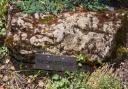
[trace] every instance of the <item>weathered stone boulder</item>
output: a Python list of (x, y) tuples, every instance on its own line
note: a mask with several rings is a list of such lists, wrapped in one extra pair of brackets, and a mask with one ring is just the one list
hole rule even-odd
[(12, 13), (8, 29), (7, 37), (6, 39), (6, 43), (8, 47), (11, 51), (13, 55), (17, 56), (17, 58), (27, 60), (33, 60), (34, 54), (37, 52), (48, 53), (58, 55), (66, 55), (73, 56), (78, 53), (82, 53), (88, 56), (89, 57), (89, 61), (100, 61), (104, 60), (109, 57), (110, 57), (113, 50), (116, 45), (116, 35), (118, 31), (122, 26), (122, 20), (121, 18), (125, 15), (120, 13), (112, 12), (73, 12), (75, 13), (68, 12), (57, 15), (59, 16), (49, 15), (45, 15), (41, 13), (30, 14), (26, 14), (22, 12)]

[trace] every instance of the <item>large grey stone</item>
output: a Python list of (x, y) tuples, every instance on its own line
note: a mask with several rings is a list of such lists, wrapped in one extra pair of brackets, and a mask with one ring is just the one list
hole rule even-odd
[(117, 33), (120, 29), (122, 25), (122, 21), (121, 17), (123, 17), (123, 14), (117, 13), (116, 12), (106, 13), (92, 12), (82, 12), (72, 13), (68, 12), (66, 13), (60, 14), (56, 17), (47, 15), (44, 15), (40, 13), (36, 13), (33, 15), (27, 14), (20, 12), (13, 14), (10, 25), (11, 27), (7, 35), (8, 36), (6, 40), (8, 42), (9, 39), (13, 40), (9, 43), (7, 43), (8, 47), (12, 49), (15, 55), (15, 53), (27, 54), (28, 58), (27, 61), (32, 53), (38, 52), (42, 52), (49, 53), (57, 55), (67, 55), (74, 56), (77, 52), (83, 53), (88, 56), (90, 61), (98, 60), (102, 60), (101, 61), (106, 59), (106, 57), (110, 57), (113, 50), (116, 45), (115, 37)]

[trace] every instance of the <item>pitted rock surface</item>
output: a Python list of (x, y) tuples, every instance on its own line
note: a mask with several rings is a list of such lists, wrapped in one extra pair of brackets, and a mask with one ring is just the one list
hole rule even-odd
[[(89, 56), (90, 60), (90, 61), (95, 60), (100, 60), (105, 59), (105, 58), (110, 56), (113, 49), (115, 45), (115, 36), (118, 30), (120, 29), (121, 25), (121, 20), (118, 13), (114, 14), (106, 13), (101, 14), (101, 15), (95, 12), (91, 12), (71, 13), (65, 13), (61, 14), (56, 17), (51, 15), (44, 15), (40, 13), (36, 13), (32, 15), (23, 13), (22, 12), (18, 12), (13, 15), (11, 21), (11, 28), (7, 34), (8, 36), (6, 40), (9, 47), (16, 51), (22, 54), (29, 54), (40, 51), (40, 50), (45, 51), (48, 53), (59, 55), (68, 55), (73, 56), (75, 53), (80, 52), (85, 54)], [(11, 41), (13, 42), (8, 42), (9, 39), (13, 40)]]

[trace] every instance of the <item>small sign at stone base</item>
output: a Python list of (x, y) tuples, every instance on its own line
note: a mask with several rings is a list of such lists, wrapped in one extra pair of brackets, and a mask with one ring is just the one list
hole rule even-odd
[(77, 63), (74, 57), (66, 56), (58, 56), (46, 54), (38, 53), (35, 55), (35, 69), (51, 70), (60, 71), (73, 71), (77, 70)]

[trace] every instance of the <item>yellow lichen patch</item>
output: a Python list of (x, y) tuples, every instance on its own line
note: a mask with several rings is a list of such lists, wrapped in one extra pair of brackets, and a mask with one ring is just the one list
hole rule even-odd
[(128, 48), (124, 47), (119, 47), (117, 50), (117, 54), (116, 52), (117, 56), (117, 57), (121, 57), (128, 53)]
[(40, 18), (40, 22), (43, 24), (48, 24), (52, 21), (54, 20), (55, 16), (51, 15), (45, 17), (41, 19)]
[(43, 33), (47, 33), (48, 31), (48, 29), (46, 28), (44, 29), (41, 30), (42, 35)]

